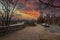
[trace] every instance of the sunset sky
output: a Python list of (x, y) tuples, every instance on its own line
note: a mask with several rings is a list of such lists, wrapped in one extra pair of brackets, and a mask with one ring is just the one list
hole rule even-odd
[[(29, 0), (25, 3), (27, 4), (24, 4), (25, 0), (19, 0), (20, 5), (19, 3), (18, 6), (18, 10), (17, 8), (18, 11), (23, 13), (24, 14), (30, 15), (32, 18), (38, 18), (40, 14), (39, 7), (39, 1), (37, 0)], [(55, 0), (54, 5), (59, 6), (60, 6), (60, 0)], [(59, 15), (60, 15), (60, 8), (59, 8), (55, 10), (55, 13)], [(47, 0), (43, 0), (41, 1), (47, 2)], [(44, 12), (44, 16), (46, 13), (46, 9)], [(24, 16), (24, 18), (30, 18), (26, 16), (27, 17)]]
[[(39, 17), (40, 13), (39, 5), (39, 1), (37, 0), (27, 0), (27, 2), (24, 0), (19, 0), (18, 3), (18, 4), (16, 8), (17, 8), (16, 11), (15, 11), (17, 16), (15, 16), (19, 18), (30, 19), (37, 19)], [(60, 8), (56, 8), (55, 11), (53, 10), (55, 14), (60, 15)], [(55, 0), (54, 5), (56, 6), (60, 6), (60, 0)], [(47, 15), (45, 14), (49, 11), (48, 10), (44, 10), (44, 15)], [(49, 1), (47, 0), (41, 0), (46, 3)], [(26, 3), (25, 4), (25, 2), (26, 2)], [(0, 6), (0, 8), (1, 8), (1, 7)]]

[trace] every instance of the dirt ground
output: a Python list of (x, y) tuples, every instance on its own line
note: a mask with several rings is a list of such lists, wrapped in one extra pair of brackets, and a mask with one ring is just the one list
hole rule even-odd
[(9, 34), (2, 37), (0, 37), (0, 40), (60, 40), (60, 33), (52, 33), (47, 30), (40, 25), (38, 25), (34, 27), (33, 26), (29, 26), (23, 29)]

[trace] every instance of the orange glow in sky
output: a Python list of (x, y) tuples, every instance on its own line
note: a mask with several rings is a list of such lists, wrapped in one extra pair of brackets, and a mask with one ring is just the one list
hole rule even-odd
[[(26, 18), (26, 19), (31, 19), (31, 18), (34, 18), (34, 19), (38, 18), (40, 14), (40, 11), (38, 6), (39, 6), (38, 3), (39, 1), (38, 0), (28, 0), (28, 2), (26, 2), (26, 4), (21, 4), (19, 7), (21, 7), (20, 9), (19, 8), (17, 9), (19, 12), (16, 13), (22, 14), (22, 16), (20, 16), (20, 18), (24, 18), (25, 19)], [(24, 0), (19, 0), (20, 3), (24, 3), (25, 2)], [(46, 16), (46, 10), (44, 10), (44, 16)], [(47, 2), (47, 1), (46, 2)], [(39, 10), (39, 11), (38, 10)], [(60, 11), (59, 11), (60, 12)], [(21, 12), (21, 13), (20, 13)]]
[(30, 12), (32, 11), (28, 12), (23, 11), (25, 12), (23, 12), (19, 10), (15, 10), (17, 11), (16, 12), (15, 11), (16, 15), (17, 18), (26, 19), (37, 19), (38, 15), (37, 17), (38, 14), (39, 13), (34, 11)]

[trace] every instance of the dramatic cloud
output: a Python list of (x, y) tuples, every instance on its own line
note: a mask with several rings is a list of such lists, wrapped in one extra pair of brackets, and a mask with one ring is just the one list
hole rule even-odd
[[(18, 9), (22, 12), (26, 14), (28, 14), (37, 18), (38, 16), (39, 18), (40, 12), (39, 5), (39, 1), (37, 0), (27, 0), (27, 2), (24, 0), (19, 0), (20, 5), (19, 3), (18, 5)], [(54, 5), (60, 6), (59, 3), (60, 5), (60, 0), (55, 0)], [(56, 12), (56, 14), (60, 14), (60, 9), (58, 9), (54, 12)], [(47, 2), (47, 0), (43, 0), (41, 1)], [(46, 9), (44, 12), (44, 16), (46, 13)], [(25, 2), (26, 2), (26, 3), (25, 4)]]

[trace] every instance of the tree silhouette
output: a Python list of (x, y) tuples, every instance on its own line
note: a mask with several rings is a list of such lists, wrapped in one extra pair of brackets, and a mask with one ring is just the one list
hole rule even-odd
[(0, 5), (2, 9), (0, 9), (0, 14), (2, 18), (1, 21), (2, 21), (2, 25), (9, 25), (11, 22), (11, 20), (13, 16), (16, 6), (18, 2), (18, 0), (0, 0), (0, 4), (2, 5)]
[[(39, 9), (40, 9), (40, 15), (38, 19), (41, 17), (41, 14), (43, 14), (46, 9), (51, 9), (51, 10), (54, 10), (55, 8), (60, 8), (60, 6), (57, 6), (53, 4), (55, 0), (48, 0), (48, 2), (46, 3), (41, 0), (39, 0), (39, 3), (40, 5), (39, 5)], [(43, 16), (43, 15), (42, 15)], [(42, 17), (43, 18), (43, 17)]]

